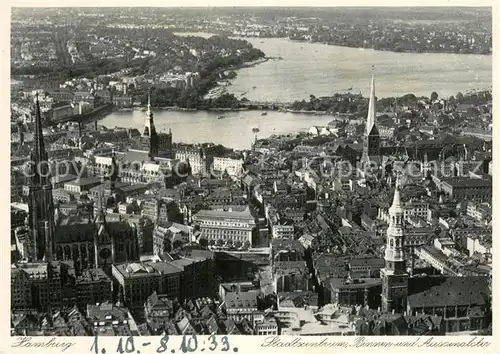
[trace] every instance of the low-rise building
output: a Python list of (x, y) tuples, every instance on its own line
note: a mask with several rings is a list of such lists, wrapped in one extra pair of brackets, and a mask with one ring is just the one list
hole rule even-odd
[(490, 204), (486, 203), (482, 203), (470, 202), (467, 205), (467, 215), (481, 222), (486, 220), (490, 218), (492, 214), (492, 210)]
[(271, 229), (271, 231), (273, 239), (293, 239), (294, 237), (294, 229), (293, 225), (273, 225)]
[(382, 282), (380, 278), (369, 278), (351, 279), (331, 278), (329, 282), (332, 303), (341, 306), (367, 305), (372, 308), (377, 307), (380, 303), (380, 299), (379, 297), (382, 290)]
[(169, 299), (167, 295), (159, 295), (154, 291), (147, 299), (144, 305), (144, 311), (145, 317), (147, 322), (167, 322), (171, 319), (174, 312), (174, 307), (173, 300)]
[[(29, 306), (40, 311), (46, 311), (53, 308), (58, 308), (61, 304), (63, 297), (63, 286), (69, 279), (68, 275), (73, 272), (71, 262), (67, 263), (63, 262), (38, 262), (34, 263), (22, 262), (18, 262), (12, 266), (12, 270), (14, 277), (12, 280), (14, 286), (12, 296), (13, 304), (20, 308), (24, 306)], [(29, 294), (32, 296), (30, 301)]]
[(94, 304), (112, 301), (113, 287), (112, 280), (106, 275), (102, 269), (98, 268), (93, 268), (85, 271), (74, 279), (74, 286), (73, 297), (70, 299), (64, 299), (63, 302), (67, 301), (68, 305), (76, 304), (81, 307), (84, 307), (88, 304)]
[(348, 263), (348, 267), (352, 274), (356, 274), (359, 277), (363, 278), (378, 277), (379, 275), (380, 269), (384, 267), (385, 263), (384, 258), (366, 257), (355, 258), (351, 259)]
[(169, 262), (158, 257), (146, 262), (127, 263), (112, 265), (112, 272), (113, 276), (119, 285), (123, 295), (124, 304), (131, 306), (143, 306), (148, 297), (154, 292), (174, 298), (180, 298), (182, 270), (176, 267)]
[(243, 159), (239, 158), (221, 157), (213, 157), (213, 170), (219, 172), (227, 172), (229, 176), (234, 177), (238, 177), (242, 174), (243, 170)]
[(84, 192), (90, 191), (90, 189), (101, 184), (102, 182), (101, 178), (96, 177), (93, 177), (89, 178), (80, 178), (64, 183), (64, 190), (68, 192), (76, 194), (80, 194)]
[(127, 309), (123, 307), (109, 303), (101, 303), (103, 304), (87, 305), (87, 317), (91, 325), (93, 335), (98, 336), (130, 336), (132, 333), (130, 329), (135, 327), (135, 322)]
[(469, 256), (471, 256), (475, 253), (477, 253), (491, 257), (492, 251), (492, 239), (491, 235), (469, 236), (467, 238), (467, 249), (469, 253)]
[(259, 335), (274, 336), (278, 335), (278, 326), (277, 322), (275, 318), (270, 316), (264, 316), (261, 321), (256, 321), (255, 325), (254, 326), (254, 331), (255, 335)]
[(228, 318), (237, 321), (241, 321), (242, 319), (246, 319), (249, 321), (253, 321), (253, 317), (254, 313), (258, 311), (257, 304), (257, 297), (260, 291), (256, 290), (251, 290), (244, 292), (227, 292), (224, 298), (224, 302)]
[(474, 200), (487, 202), (491, 201), (492, 195), (492, 182), (491, 178), (480, 179), (463, 177), (451, 177), (442, 179), (440, 189), (448, 195), (458, 200)]
[[(484, 329), (486, 325), (486, 314), (488, 311), (488, 277), (460, 277), (450, 276), (448, 277), (428, 277), (409, 282), (410, 286), (407, 304), (407, 313), (414, 316), (420, 314), (434, 315), (443, 316), (445, 332), (455, 332), (472, 331)], [(411, 289), (412, 283), (415, 289)]]

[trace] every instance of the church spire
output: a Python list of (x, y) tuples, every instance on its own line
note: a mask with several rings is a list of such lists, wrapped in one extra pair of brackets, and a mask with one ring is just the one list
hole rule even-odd
[(375, 82), (374, 75), (372, 72), (372, 77), (370, 91), (369, 101), (368, 112), (365, 131), (363, 141), (363, 159), (365, 162), (370, 161), (372, 156), (380, 156), (380, 137), (377, 126), (376, 117), (376, 107), (375, 86)]
[(143, 144), (144, 148), (148, 151), (150, 158), (153, 159), (157, 155), (158, 151), (158, 135), (157, 135), (154, 123), (153, 114), (151, 110), (151, 96), (149, 90), (148, 95), (148, 102), (146, 115), (145, 120), (145, 124), (142, 139), (143, 137)]
[(143, 135), (150, 137), (154, 134), (156, 134), (154, 123), (153, 114), (151, 110), (151, 99), (150, 90), (148, 93), (148, 101), (146, 114), (144, 131)]
[(34, 144), (31, 154), (31, 177), (29, 185), (30, 190), (28, 199), (29, 217), (29, 225), (32, 235), (34, 253), (33, 257), (35, 261), (45, 259), (51, 262), (53, 253), (53, 244), (55, 228), (54, 213), (55, 213), (52, 194), (52, 188), (48, 156), (44, 143), (42, 121), (38, 93), (35, 95), (35, 121)]
[(150, 117), (152, 116), (151, 109), (150, 94), (150, 92), (148, 92), (148, 97), (147, 112), (147, 116)]
[(401, 205), (400, 188), (400, 181), (399, 174), (396, 179), (395, 191), (394, 193), (393, 202), (390, 208), (390, 213), (391, 215), (395, 215), (403, 212), (402, 203)]
[[(369, 102), (367, 119), (366, 128), (366, 134), (369, 135), (374, 125), (376, 125), (376, 112), (375, 105), (376, 101), (375, 94), (375, 84), (374, 73), (372, 72), (372, 75), (370, 91)], [(372, 65), (372, 71), (373, 69), (374, 68)]]
[[(41, 168), (44, 166), (47, 167), (45, 163), (40, 165), (40, 162), (48, 160), (47, 153), (45, 149), (44, 141), (43, 136), (43, 126), (42, 122), (40, 106), (39, 101), (39, 96), (38, 91), (35, 96), (35, 121), (34, 148), (33, 152), (34, 156), (33, 163)], [(40, 171), (36, 174), (39, 179), (39, 182), (42, 182), (41, 177), (47, 176), (47, 171)]]

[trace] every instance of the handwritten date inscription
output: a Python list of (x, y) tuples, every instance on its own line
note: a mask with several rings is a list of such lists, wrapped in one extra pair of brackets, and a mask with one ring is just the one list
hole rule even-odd
[[(224, 335), (219, 341), (215, 335), (210, 335), (208, 338), (208, 348), (200, 347), (197, 336), (193, 334), (194, 335), (183, 335), (179, 350), (183, 353), (190, 353), (198, 350), (203, 352), (206, 348), (210, 351), (228, 352), (231, 348), (228, 337)], [(130, 354), (128, 353), (140, 354), (140, 347), (146, 347), (154, 343), (148, 342), (136, 343), (133, 336), (125, 338), (119, 338), (117, 345), (114, 351), (109, 351), (103, 347), (100, 348), (97, 334), (94, 338), (90, 351), (96, 354), (116, 353), (123, 354)], [(164, 335), (157, 344), (156, 353), (165, 353), (168, 349), (170, 353), (175, 353), (176, 350), (168, 347), (169, 339), (169, 335)], [(233, 352), (238, 352), (238, 347), (232, 347)]]

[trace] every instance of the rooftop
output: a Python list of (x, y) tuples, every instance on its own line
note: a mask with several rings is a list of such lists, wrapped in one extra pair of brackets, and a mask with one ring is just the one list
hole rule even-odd
[(481, 306), (486, 305), (489, 292), (488, 285), (488, 277), (473, 277), (475, 276), (461, 277), (451, 276), (449, 277), (432, 277), (412, 278), (409, 284), (409, 289), (408, 304), (413, 308), (421, 307), (446, 306)]
[(243, 292), (228, 292), (225, 296), (225, 300), (226, 308), (230, 309), (231, 308), (257, 308), (257, 297), (260, 291), (254, 290)]
[(175, 274), (183, 271), (169, 262), (158, 261), (156, 258), (151, 261), (119, 264), (113, 266), (126, 278), (136, 277), (137, 278), (150, 276), (158, 276), (168, 274)]
[(492, 181), (489, 179), (470, 178), (466, 177), (451, 177), (447, 178), (443, 178), (441, 182), (446, 183), (453, 187), (492, 187)]
[(193, 216), (196, 218), (206, 218), (229, 219), (239, 219), (254, 220), (254, 218), (250, 212), (249, 208), (245, 208), (245, 211), (231, 211), (209, 210), (201, 210)]
[(360, 279), (348, 280), (340, 278), (330, 278), (329, 281), (331, 288), (346, 288), (353, 289), (362, 288), (366, 288), (378, 286), (382, 284), (381, 278), (364, 278)]
[(80, 186), (85, 186), (89, 185), (100, 184), (101, 182), (101, 178), (99, 177), (91, 177), (89, 178), (79, 178), (73, 181), (72, 181), (65, 183), (65, 185)]

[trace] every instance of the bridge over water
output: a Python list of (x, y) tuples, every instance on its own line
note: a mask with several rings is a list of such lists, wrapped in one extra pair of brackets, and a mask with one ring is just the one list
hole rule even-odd
[(56, 119), (51, 122), (55, 125), (62, 124), (70, 122), (74, 122), (80, 124), (90, 123), (98, 120), (102, 118), (113, 111), (114, 105), (110, 103), (94, 108), (93, 110), (80, 115), (75, 115), (67, 117), (60, 119)]
[(286, 108), (292, 105), (293, 102), (288, 102), (268, 101), (240, 101), (240, 105), (247, 107), (253, 107), (264, 108), (275, 109)]

